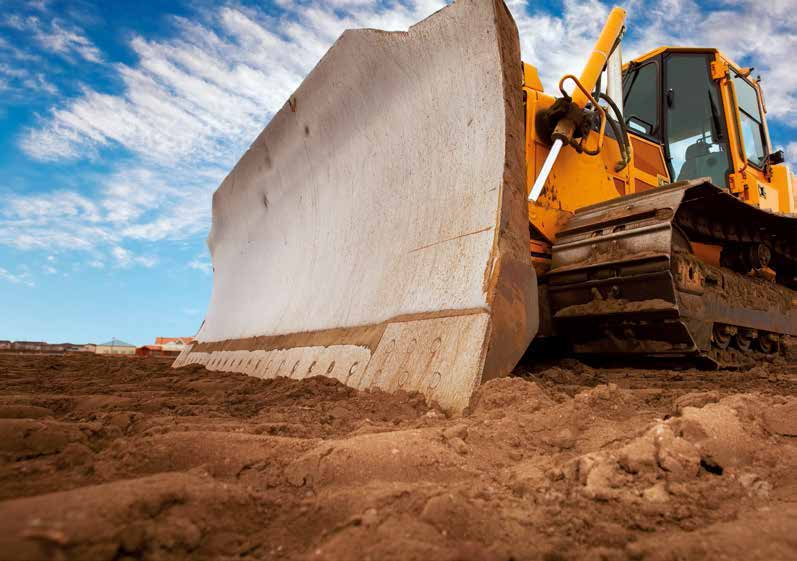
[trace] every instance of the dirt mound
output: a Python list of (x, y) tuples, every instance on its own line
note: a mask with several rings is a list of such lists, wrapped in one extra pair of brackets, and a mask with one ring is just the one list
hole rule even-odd
[(466, 415), (450, 419), (417, 395), (358, 392), (327, 378), (262, 380), (234, 374), (211, 373), (195, 367), (173, 371), (165, 361), (87, 356), (48, 357), (0, 355), (0, 550), (4, 559), (254, 559), (637, 560), (737, 558), (742, 550), (749, 559), (788, 559), (796, 557), (797, 487), (797, 375), (786, 366), (750, 373), (600, 369), (569, 360), (533, 370), (526, 375), (490, 381), (479, 389)]

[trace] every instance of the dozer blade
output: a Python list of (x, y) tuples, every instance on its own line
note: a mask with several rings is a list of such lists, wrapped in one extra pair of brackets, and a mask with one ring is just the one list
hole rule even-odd
[(536, 279), (528, 257), (529, 235), (526, 208), (522, 81), (517, 28), (502, 1), (459, 0), (404, 32), (357, 30), (344, 33), (270, 122), (214, 194), (212, 227), (208, 241), (214, 268), (214, 286), (208, 312), (194, 345), (175, 360), (176, 367), (197, 363), (208, 368), (270, 378), (329, 376), (357, 389), (417, 390), (452, 412), (462, 412), (479, 383), (510, 372), (536, 333), (538, 321)]

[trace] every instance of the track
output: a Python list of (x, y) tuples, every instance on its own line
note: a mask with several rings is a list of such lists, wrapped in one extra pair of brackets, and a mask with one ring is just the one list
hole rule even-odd
[[(587, 354), (630, 354), (655, 356), (687, 357), (709, 367), (749, 367), (761, 361), (789, 360), (792, 336), (797, 335), (797, 292), (781, 283), (708, 264), (695, 255), (693, 243), (713, 247), (767, 242), (773, 249), (772, 262), (779, 267), (779, 280), (792, 274), (792, 245), (797, 246), (797, 219), (764, 213), (736, 200), (712, 185), (696, 181), (616, 200), (579, 211), (559, 237), (553, 249), (553, 264), (547, 278), (556, 331), (568, 336), (576, 352)], [(723, 215), (734, 224), (757, 224), (755, 229), (723, 226)]]

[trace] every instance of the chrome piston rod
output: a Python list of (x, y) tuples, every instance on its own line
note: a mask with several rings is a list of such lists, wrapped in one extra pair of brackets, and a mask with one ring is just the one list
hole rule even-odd
[(538, 176), (537, 177), (528, 197), (528, 201), (536, 201), (540, 194), (555, 162), (563, 145), (563, 141), (560, 139), (555, 140)]

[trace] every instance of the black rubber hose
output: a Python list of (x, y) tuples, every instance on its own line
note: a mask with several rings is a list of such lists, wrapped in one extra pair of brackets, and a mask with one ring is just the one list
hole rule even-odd
[(616, 171), (619, 172), (627, 166), (630, 160), (630, 139), (628, 135), (627, 128), (623, 116), (615, 102), (606, 93), (600, 93), (598, 98), (607, 102), (614, 113), (617, 120), (609, 119), (609, 122), (616, 136), (621, 147), (622, 160), (616, 165)]

